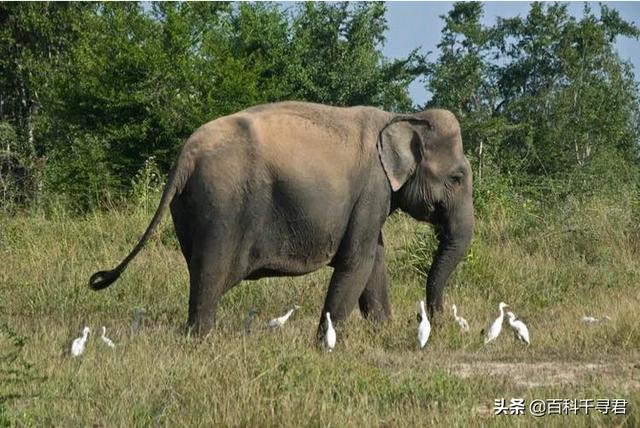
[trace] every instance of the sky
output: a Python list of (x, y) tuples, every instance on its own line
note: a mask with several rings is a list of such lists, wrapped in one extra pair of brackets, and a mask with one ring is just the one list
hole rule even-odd
[[(440, 39), (443, 22), (440, 17), (452, 9), (453, 2), (419, 2), (386, 2), (387, 10), (387, 18), (389, 29), (386, 34), (386, 43), (383, 49), (384, 55), (389, 58), (405, 57), (415, 48), (420, 46), (423, 53), (430, 51), (434, 52), (428, 58), (434, 61), (438, 54), (438, 50), (436, 46)], [(530, 2), (484, 2), (484, 16), (481, 22), (486, 25), (494, 25), (497, 16), (504, 17), (526, 16), (530, 8)], [(640, 41), (627, 38), (621, 38), (616, 41), (616, 48), (623, 59), (631, 61), (634, 66), (636, 80), (640, 80)], [(609, 8), (616, 9), (624, 20), (640, 25), (640, 1), (635, 2), (604, 2)], [(410, 85), (410, 92), (415, 105), (424, 105), (430, 96), (424, 87), (424, 83), (417, 80)], [(570, 2), (568, 11), (578, 18), (582, 16), (584, 2)], [(597, 2), (590, 2), (593, 11), (598, 14), (599, 10)]]

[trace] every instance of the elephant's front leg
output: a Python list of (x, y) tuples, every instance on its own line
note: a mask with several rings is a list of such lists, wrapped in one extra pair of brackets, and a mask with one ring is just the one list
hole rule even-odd
[(336, 264), (327, 294), (321, 316), (317, 332), (318, 339), (322, 338), (324, 334), (326, 321), (325, 314), (329, 311), (332, 321), (339, 322), (347, 318), (355, 306), (364, 289), (371, 274), (375, 259), (376, 248), (375, 243), (368, 249), (359, 254), (355, 255), (346, 262)]
[(357, 303), (372, 276), (372, 272), (377, 260), (379, 246), (382, 251), (380, 255), (384, 265), (384, 256), (381, 238), (381, 230), (388, 213), (388, 206), (387, 195), (375, 191), (378, 187), (376, 180), (371, 179), (369, 183), (374, 189), (367, 189), (354, 208), (346, 230), (344, 234), (337, 254), (332, 262), (334, 270), (326, 297), (317, 332), (318, 338), (323, 336), (326, 319), (325, 314), (329, 312), (332, 320), (338, 323), (347, 318)]
[(359, 307), (361, 312), (364, 317), (376, 322), (386, 321), (391, 315), (391, 309), (389, 299), (389, 282), (385, 259), (383, 238), (381, 233), (378, 239), (374, 264), (370, 275), (364, 290), (359, 298)]

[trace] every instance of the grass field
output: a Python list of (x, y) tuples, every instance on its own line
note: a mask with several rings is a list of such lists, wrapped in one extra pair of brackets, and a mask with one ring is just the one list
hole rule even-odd
[[(188, 276), (169, 221), (110, 289), (97, 293), (87, 289), (87, 278), (96, 270), (112, 267), (128, 253), (150, 220), (149, 212), (116, 210), (75, 219), (63, 214), (0, 217), (0, 425), (17, 426), (419, 426), (640, 426), (640, 241), (633, 207), (594, 200), (568, 203), (552, 215), (515, 215), (499, 207), (479, 213), (476, 234), (470, 253), (453, 275), (444, 296), (448, 308), (454, 302), (471, 326), (471, 333), (461, 334), (448, 311), (423, 352), (416, 349), (416, 311), (424, 293), (422, 267), (429, 259), (434, 243), (430, 228), (401, 215), (391, 217), (385, 226), (394, 319), (380, 328), (370, 325), (355, 312), (338, 330), (338, 346), (331, 355), (314, 348), (313, 337), (331, 271), (327, 268), (304, 277), (269, 279), (241, 284), (223, 298), (215, 332), (203, 341), (189, 338), (182, 333), (187, 311)], [(627, 415), (604, 415), (592, 409), (588, 416), (494, 416), (494, 399), (552, 399), (626, 399)], [(529, 325), (533, 344), (527, 348), (514, 340), (505, 321), (503, 335), (486, 347), (479, 332), (496, 317), (498, 302), (504, 301)], [(86, 354), (76, 360), (65, 356), (64, 350), (85, 324), (93, 328)], [(295, 303), (301, 306), (284, 328), (274, 332), (263, 328), (269, 319), (284, 312)], [(146, 311), (141, 330), (132, 335), (130, 328), (133, 312), (140, 307)], [(243, 321), (250, 306), (259, 311), (250, 333), (243, 333)], [(98, 336), (102, 324), (118, 346), (113, 350), (103, 347)], [(581, 315), (609, 316), (612, 320), (594, 324), (580, 322)]]

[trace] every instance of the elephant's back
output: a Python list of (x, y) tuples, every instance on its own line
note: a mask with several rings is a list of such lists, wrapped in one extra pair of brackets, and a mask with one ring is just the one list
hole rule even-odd
[(231, 187), (246, 186), (271, 187), (274, 195), (283, 200), (290, 198), (319, 210), (343, 207), (346, 201), (348, 206), (358, 195), (365, 184), (372, 166), (379, 163), (375, 145), (377, 135), (373, 127), (365, 123), (368, 117), (387, 113), (377, 109), (364, 107), (342, 108), (302, 102), (284, 102), (253, 107), (235, 114), (217, 119), (204, 125), (191, 136), (184, 149), (196, 160), (196, 172), (203, 176), (203, 180)]
[(296, 102), (286, 102), (256, 107), (234, 115), (237, 121), (246, 121), (248, 132), (260, 155), (271, 165), (275, 167), (294, 168), (297, 174), (321, 174), (323, 170), (335, 176), (346, 176), (362, 168), (363, 164), (375, 149), (375, 136), (372, 131), (370, 138), (363, 137), (363, 130), (369, 128), (362, 122), (366, 120), (361, 107), (348, 108), (334, 107), (317, 104)]
[(313, 103), (293, 101), (286, 101), (255, 106), (231, 115), (221, 117), (204, 124), (194, 132), (185, 145), (185, 149), (189, 147), (199, 150), (215, 150), (227, 145), (252, 144), (263, 153), (265, 158), (281, 156), (283, 152), (289, 155), (298, 154), (302, 151), (318, 160), (322, 157), (348, 159), (349, 155), (355, 160), (359, 155), (375, 150), (375, 143), (380, 127), (389, 120), (389, 113), (373, 107), (336, 107)]

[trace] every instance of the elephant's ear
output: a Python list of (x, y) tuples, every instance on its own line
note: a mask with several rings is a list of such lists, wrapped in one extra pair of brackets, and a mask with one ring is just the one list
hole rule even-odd
[(420, 157), (420, 148), (421, 142), (419, 133), (413, 123), (415, 120), (410, 119), (396, 118), (386, 126), (381, 132), (378, 140), (377, 147), (383, 168), (394, 192), (400, 189), (414, 172)]

